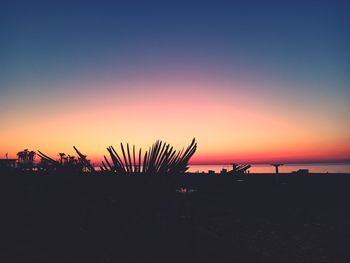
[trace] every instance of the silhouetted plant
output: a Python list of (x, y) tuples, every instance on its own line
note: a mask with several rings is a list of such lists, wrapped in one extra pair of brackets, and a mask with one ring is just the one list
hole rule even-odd
[(74, 150), (78, 153), (78, 157), (67, 155), (64, 153), (59, 153), (59, 160), (55, 160), (38, 150), (38, 154), (41, 159), (40, 164), (39, 166), (41, 170), (49, 171), (58, 170), (66, 170), (78, 172), (87, 171), (91, 172), (96, 170), (94, 168), (91, 164), (90, 162), (91, 161), (86, 159), (87, 156), (78, 151), (78, 149), (74, 146), (73, 145)]
[(134, 144), (131, 151), (128, 142), (125, 149), (123, 144), (121, 142), (121, 155), (119, 155), (112, 145), (107, 148), (111, 159), (110, 162), (105, 155), (100, 167), (102, 171), (114, 173), (121, 175), (126, 174), (143, 174), (154, 175), (161, 174), (165, 175), (172, 174), (183, 174), (188, 168), (188, 162), (195, 152), (197, 148), (197, 144), (194, 137), (191, 143), (187, 148), (177, 152), (170, 144), (157, 140), (142, 157), (141, 147), (138, 152), (138, 159), (136, 156), (137, 153)]
[(34, 162), (36, 154), (34, 151), (29, 151), (28, 149), (24, 149), (24, 150), (17, 153), (18, 161), (18, 167), (23, 170), (32, 170), (34, 166)]
[(78, 159), (79, 161), (83, 166), (86, 170), (91, 172), (95, 171), (95, 169), (91, 163), (91, 161), (87, 159), (87, 156), (82, 154), (74, 145), (73, 147), (74, 149), (78, 155)]
[(59, 153), (60, 159), (60, 163), (63, 164), (63, 160), (65, 156), (65, 153)]

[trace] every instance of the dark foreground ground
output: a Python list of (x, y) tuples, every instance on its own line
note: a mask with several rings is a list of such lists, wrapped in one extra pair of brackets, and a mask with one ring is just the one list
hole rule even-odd
[[(350, 262), (350, 175), (327, 175), (294, 177), (281, 175), (278, 183), (274, 175), (251, 175), (243, 182), (231, 177), (218, 177), (189, 176), (182, 178), (75, 176), (11, 176), (1, 175), (0, 180), (0, 262), (183, 262), (334, 262)], [(180, 194), (175, 190), (182, 186), (198, 190), (190, 194)]]

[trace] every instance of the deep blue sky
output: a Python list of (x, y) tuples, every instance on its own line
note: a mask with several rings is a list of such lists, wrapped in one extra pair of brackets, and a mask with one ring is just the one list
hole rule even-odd
[(279, 71), (282, 76), (310, 80), (316, 82), (338, 82), (341, 89), (348, 82), (349, 58), (349, 5), (344, 1), (155, 1), (4, 1), (0, 7), (1, 23), (1, 76), (3, 81), (12, 83), (71, 77), (79, 78), (79, 74), (103, 72), (112, 67), (134, 67), (142, 65), (153, 66), (166, 62), (174, 64), (183, 60), (205, 63), (217, 62), (226, 67), (266, 67)]

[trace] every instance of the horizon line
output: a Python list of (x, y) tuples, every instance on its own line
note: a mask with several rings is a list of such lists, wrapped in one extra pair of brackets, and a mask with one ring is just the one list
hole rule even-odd
[(189, 165), (232, 165), (233, 163), (238, 164), (244, 164), (261, 165), (272, 164), (276, 163), (287, 164), (350, 164), (350, 159), (345, 159), (347, 160), (307, 160), (287, 161), (282, 161), (284, 160), (276, 161), (265, 161), (241, 162), (243, 161), (235, 162), (229, 162), (231, 163), (223, 162), (202, 162), (204, 163), (199, 162), (191, 163), (190, 161)]

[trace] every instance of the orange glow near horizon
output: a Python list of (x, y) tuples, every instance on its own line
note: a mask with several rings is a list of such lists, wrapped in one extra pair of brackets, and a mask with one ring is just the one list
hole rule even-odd
[(297, 103), (288, 97), (284, 99), (275, 94), (262, 93), (263, 87), (256, 88), (254, 83), (243, 83), (202, 78), (177, 80), (151, 79), (128, 82), (91, 83), (84, 87), (84, 93), (81, 93), (82, 87), (72, 87), (70, 94), (59, 93), (53, 98), (44, 99), (46, 94), (26, 96), (26, 98), (16, 98), (16, 107), (1, 117), (0, 132), (0, 158), (4, 158), (5, 154), (9, 152), (9, 157), (15, 157), (17, 152), (23, 149), (39, 150), (55, 158), (60, 151), (75, 155), (72, 145), (74, 145), (96, 163), (107, 153), (106, 146), (113, 145), (119, 147), (120, 142), (128, 142), (146, 150), (157, 139), (164, 140), (179, 149), (188, 145), (194, 136), (198, 142), (198, 149), (191, 163), (269, 162), (276, 160), (291, 161), (307, 161), (348, 160), (350, 155), (350, 125), (337, 116), (345, 112), (331, 112), (317, 102), (307, 104)]

